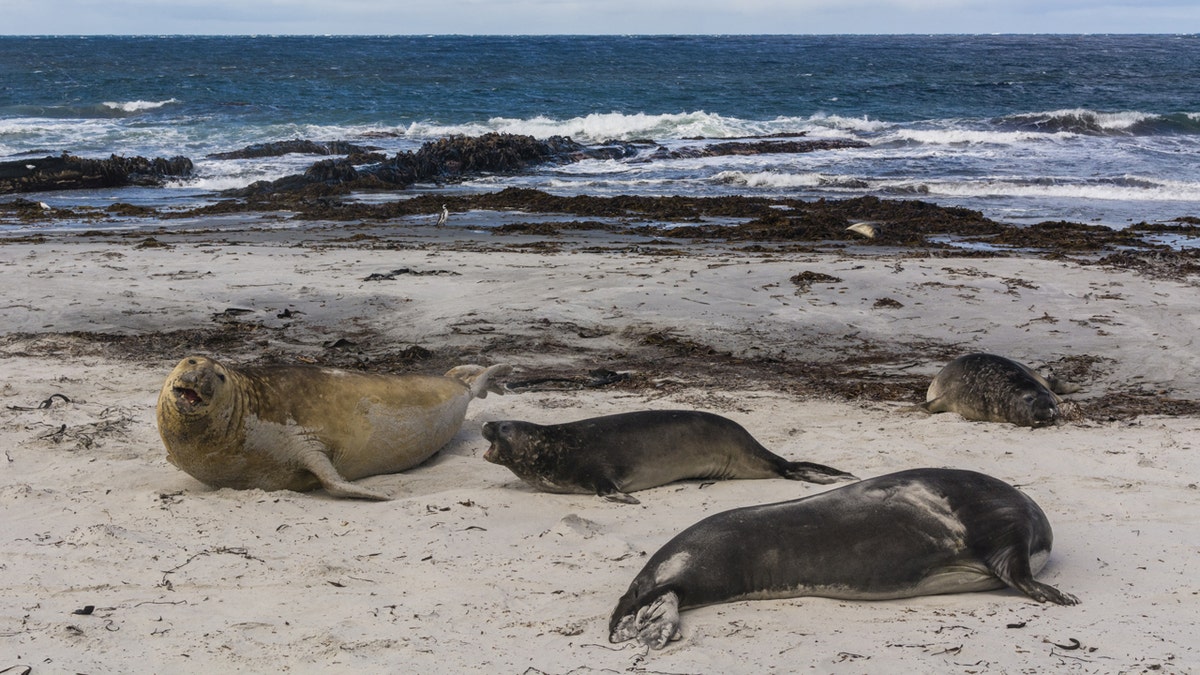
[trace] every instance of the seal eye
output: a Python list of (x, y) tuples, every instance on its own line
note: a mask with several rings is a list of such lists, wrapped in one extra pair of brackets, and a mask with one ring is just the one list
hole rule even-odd
[(221, 373), (217, 373), (217, 377), (223, 384), (226, 380), (226, 376)]

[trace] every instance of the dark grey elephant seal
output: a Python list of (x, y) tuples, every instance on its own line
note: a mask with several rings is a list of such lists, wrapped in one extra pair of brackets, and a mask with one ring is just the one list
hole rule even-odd
[(509, 366), (457, 366), (442, 376), (370, 374), (309, 366), (261, 366), (236, 369), (204, 356), (185, 357), (167, 377), (157, 403), (157, 421), (169, 461), (202, 482), (220, 488), (307, 491), (321, 486), (333, 496), (385, 500), (390, 497), (349, 482), (360, 478), (402, 471), (423, 462), (453, 438), (460, 428), (470, 401), (491, 391), (502, 392), (490, 379), (508, 373)]
[(926, 402), (915, 408), (929, 413), (956, 412), (966, 419), (982, 421), (1007, 422), (1021, 426), (1040, 427), (1055, 423), (1063, 418), (1062, 399), (1057, 395), (1077, 392), (1080, 387), (1053, 379), (1044, 378), (1027, 366), (1001, 356), (983, 353), (974, 353), (959, 357), (949, 363), (935, 376), (927, 390)]
[(972, 471), (926, 468), (880, 476), (793, 501), (741, 508), (712, 515), (681, 532), (654, 554), (619, 601), (610, 619), (610, 642), (635, 639), (657, 650), (678, 635), (680, 610), (731, 601), (816, 596), (856, 600), (878, 600), (1013, 587), (1037, 601), (1073, 605), (1077, 598), (1033, 579), (1049, 557), (1053, 532), (1043, 512), (1031, 499), (1003, 481)]
[(483, 426), (483, 437), (492, 443), (483, 459), (506, 467), (529, 484), (546, 491), (560, 493), (593, 493), (615, 502), (638, 503), (628, 492), (646, 489), (685, 479), (784, 478), (822, 483), (855, 478), (851, 474), (816, 463), (791, 462), (765, 449), (739, 423), (705, 411), (657, 410), (608, 415), (553, 426), (513, 420), (489, 422)]

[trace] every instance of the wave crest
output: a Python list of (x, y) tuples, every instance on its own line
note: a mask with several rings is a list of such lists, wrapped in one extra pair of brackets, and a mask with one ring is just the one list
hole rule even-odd
[(174, 97), (163, 101), (148, 101), (140, 100), (124, 102), (112, 102), (108, 101), (101, 103), (105, 107), (123, 113), (134, 114), (164, 107), (168, 105), (179, 103)]
[(865, 119), (847, 118), (818, 115), (810, 117), (780, 117), (770, 120), (750, 120), (701, 111), (680, 113), (657, 114), (639, 113), (597, 113), (561, 120), (542, 116), (524, 119), (496, 117), (481, 123), (446, 125), (429, 122), (413, 122), (404, 131), (406, 136), (418, 138), (436, 138), (452, 134), (477, 135), (494, 131), (546, 138), (552, 136), (567, 136), (581, 143), (601, 143), (609, 141), (631, 141), (645, 139), (725, 139), (803, 134), (816, 138), (848, 138), (859, 132), (876, 130), (887, 125)]
[(1083, 135), (1150, 135), (1174, 133), (1195, 134), (1200, 132), (1200, 116), (1196, 113), (1180, 113), (1163, 115), (1136, 111), (1104, 112), (1087, 109), (1066, 109), (1062, 110), (1016, 114), (1000, 118), (999, 123), (1007, 127), (1042, 133), (1067, 133)]

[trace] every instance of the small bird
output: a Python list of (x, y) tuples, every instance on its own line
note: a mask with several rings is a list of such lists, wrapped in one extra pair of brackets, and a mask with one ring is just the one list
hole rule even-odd
[(436, 222), (436, 227), (442, 227), (446, 223), (448, 219), (449, 213), (447, 206), (443, 203), (441, 212)]
[(880, 223), (869, 221), (862, 221), (849, 226), (845, 230), (854, 232), (868, 238), (873, 238), (878, 234)]

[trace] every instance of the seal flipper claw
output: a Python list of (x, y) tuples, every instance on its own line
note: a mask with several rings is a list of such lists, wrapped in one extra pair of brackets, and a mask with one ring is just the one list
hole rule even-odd
[(502, 395), (506, 393), (502, 384), (492, 381), (492, 378), (504, 377), (513, 371), (509, 364), (497, 364), (492, 366), (486, 367), (475, 365), (462, 365), (452, 368), (444, 374), (448, 377), (458, 379), (470, 388), (473, 398), (486, 398), (489, 392)]
[(668, 592), (638, 610), (635, 620), (638, 641), (653, 649), (662, 649), (671, 640), (679, 639), (680, 635), (679, 602), (678, 595), (673, 592)]
[(943, 398), (939, 397), (914, 406), (911, 410), (924, 412), (932, 414), (951, 411), (947, 403)]
[(679, 598), (675, 592), (666, 592), (653, 600), (622, 616), (612, 627), (609, 638), (611, 643), (618, 643), (636, 638), (642, 644), (654, 649), (662, 649), (669, 641), (679, 639)]
[(1059, 378), (1051, 373), (1045, 378), (1051, 391), (1060, 395), (1064, 395), (1076, 393), (1082, 390), (1082, 386)]
[(1032, 569), (1030, 568), (1028, 551), (1019, 550), (1013, 546), (991, 557), (987, 562), (989, 569), (1006, 584), (1038, 602), (1050, 602), (1061, 605), (1074, 605), (1080, 603), (1077, 597), (1034, 579)]
[(855, 475), (827, 466), (809, 462), (788, 462), (782, 474), (786, 478), (792, 480), (800, 480), (820, 484), (828, 484), (845, 480), (859, 480)]
[(620, 491), (614, 488), (608, 491), (601, 491), (597, 493), (599, 497), (607, 501), (629, 504), (641, 504), (640, 500), (626, 493)]
[(1049, 602), (1060, 605), (1075, 605), (1080, 603), (1079, 599), (1072, 594), (1060, 590), (1047, 584), (1030, 579), (1027, 583), (1015, 586), (1020, 590), (1036, 601), (1041, 602)]

